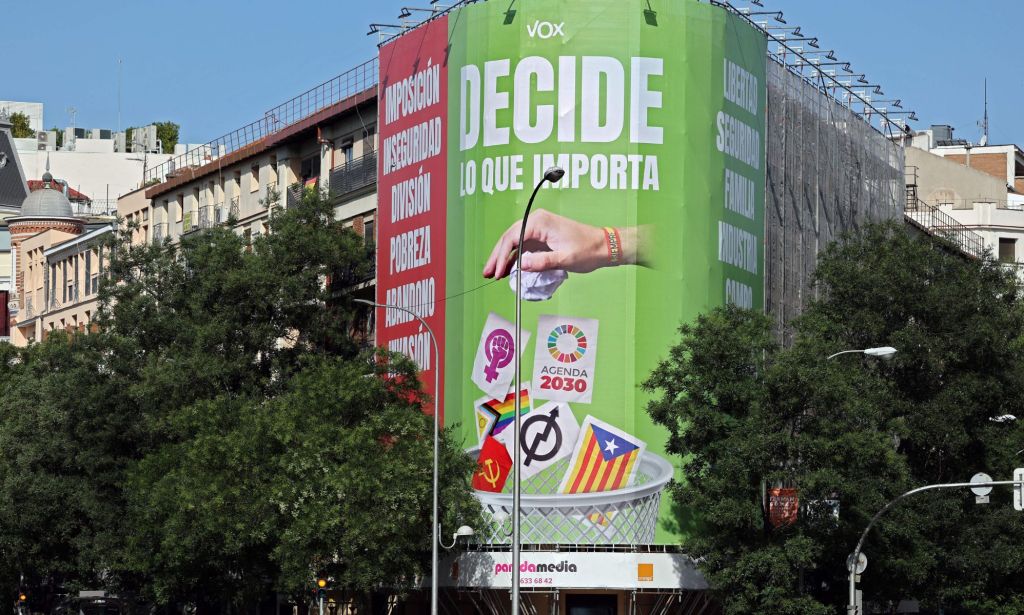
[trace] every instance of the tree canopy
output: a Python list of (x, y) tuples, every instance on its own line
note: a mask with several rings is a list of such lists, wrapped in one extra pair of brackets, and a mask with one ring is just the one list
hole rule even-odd
[[(57, 332), (27, 349), (0, 348), (0, 569), (11, 592), (24, 574), (34, 611), (46, 611), (71, 589), (106, 589), (162, 605), (192, 605), (206, 613), (253, 607), (277, 590), (301, 599), (317, 576), (329, 577), (332, 587), (360, 600), (380, 588), (402, 594), (428, 569), (430, 549), (433, 417), (427, 414), (415, 367), (404, 358), (370, 350), (364, 334), (366, 313), (353, 309), (350, 291), (373, 274), (362, 240), (335, 218), (327, 198), (310, 191), (299, 205), (273, 215), (269, 233), (248, 244), (226, 227), (192, 232), (176, 243), (131, 245), (127, 228), (107, 247), (96, 333), (73, 335)], [(479, 507), (467, 488), (474, 463), (445, 432), (441, 449), (442, 520), (445, 528), (472, 521)]]
[[(815, 278), (819, 296), (796, 322), (794, 346), (782, 349), (770, 335), (769, 317), (731, 307), (715, 310), (680, 328), (681, 338), (645, 385), (656, 394), (648, 412), (670, 430), (670, 451), (682, 457), (684, 480), (673, 487), (673, 499), (697, 518), (685, 545), (701, 565), (729, 613), (765, 612), (811, 614), (844, 612), (847, 591), (845, 561), (871, 517), (891, 499), (912, 488), (933, 483), (965, 481), (978, 470), (1009, 480), (1024, 433), (1019, 421), (992, 421), (1005, 414), (1024, 418), (1024, 402), (1018, 392), (1024, 371), (1023, 314), (1017, 277), (990, 258), (968, 259), (940, 240), (912, 235), (896, 224), (869, 227), (827, 248), (820, 258)], [(967, 490), (931, 492), (909, 498), (886, 514), (868, 537), (864, 551), (870, 560), (861, 585), (866, 600), (885, 607), (907, 597), (947, 612), (1023, 613), (1020, 538), (1024, 533), (1024, 518), (1010, 507), (1010, 490), (995, 490), (990, 505), (977, 505)], [(770, 524), (765, 499), (771, 487), (796, 488), (800, 505), (795, 523)], [(899, 349), (890, 362), (852, 354), (825, 360), (833, 352), (885, 345)]]
[(29, 116), (21, 112), (15, 112), (10, 115), (10, 119), (12, 126), (12, 136), (15, 138), (35, 138), (36, 132), (31, 128)]

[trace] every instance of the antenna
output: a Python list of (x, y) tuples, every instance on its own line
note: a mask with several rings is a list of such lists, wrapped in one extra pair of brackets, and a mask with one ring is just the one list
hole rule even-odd
[(117, 120), (117, 132), (121, 131), (122, 85), (122, 69), (123, 59), (119, 57), (117, 58), (118, 68), (118, 88), (117, 92), (118, 98), (117, 105), (118, 103)]
[(984, 146), (988, 144), (989, 140), (989, 124), (987, 104), (987, 77), (984, 81), (984, 114), (982, 122), (982, 130), (983, 134), (979, 145)]

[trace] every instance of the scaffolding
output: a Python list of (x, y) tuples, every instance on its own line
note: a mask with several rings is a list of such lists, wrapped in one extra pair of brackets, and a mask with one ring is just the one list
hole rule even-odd
[(791, 320), (804, 310), (820, 291), (811, 282), (819, 253), (830, 243), (844, 234), (874, 222), (898, 219), (903, 215), (904, 187), (904, 153), (902, 148), (833, 97), (824, 95), (820, 87), (773, 59), (767, 66), (768, 95), (765, 277), (766, 312), (773, 318), (776, 337), (786, 345), (792, 342)]

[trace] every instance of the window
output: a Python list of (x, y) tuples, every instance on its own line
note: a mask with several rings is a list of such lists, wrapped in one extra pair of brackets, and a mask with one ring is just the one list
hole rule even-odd
[(243, 232), (244, 243), (245, 245), (245, 250), (251, 252), (252, 248), (252, 233), (251, 228), (246, 228)]
[(175, 209), (175, 222), (180, 222), (183, 220), (184, 200), (184, 194), (178, 194)]
[(241, 170), (235, 170), (233, 179), (234, 185), (234, 189), (233, 191), (235, 196), (239, 196), (241, 189)]
[(375, 223), (374, 219), (370, 218), (364, 221), (364, 230), (363, 235), (366, 245), (372, 245), (375, 241)]
[(93, 289), (92, 268), (92, 251), (91, 249), (85, 252), (85, 271), (86, 293), (88, 295), (92, 294), (96, 291)]
[(999, 240), (999, 250), (998, 257), (1000, 262), (1007, 263), (1012, 263), (1016, 262), (1016, 239), (1000, 237)]
[(301, 182), (304, 184), (311, 179), (317, 178), (320, 173), (320, 155), (314, 155), (301, 160), (300, 173)]
[(343, 164), (347, 164), (351, 162), (353, 158), (353, 142), (349, 140), (342, 144), (340, 150), (341, 156)]
[(254, 192), (258, 191), (259, 187), (259, 164), (253, 164), (250, 169), (250, 191)]

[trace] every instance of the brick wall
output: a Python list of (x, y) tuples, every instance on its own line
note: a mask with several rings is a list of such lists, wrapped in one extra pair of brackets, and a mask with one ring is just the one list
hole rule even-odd
[[(1003, 153), (981, 153), (970, 155), (970, 167), (1000, 179), (1005, 182), (1007, 178), (1006, 174), (1007, 170), (1007, 154)], [(966, 155), (958, 154), (945, 155), (945, 158), (966, 166)]]

